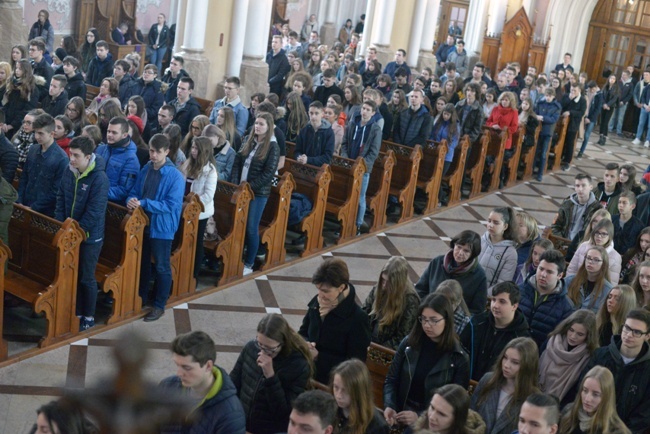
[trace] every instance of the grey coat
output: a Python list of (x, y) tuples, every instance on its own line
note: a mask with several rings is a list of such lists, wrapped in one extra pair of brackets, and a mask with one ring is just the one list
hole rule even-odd
[(509, 434), (516, 430), (518, 426), (518, 419), (521, 405), (514, 405), (509, 408), (507, 406), (497, 419), (497, 409), (499, 401), (500, 389), (492, 390), (487, 396), (485, 401), (479, 404), (480, 393), (494, 373), (488, 372), (482, 377), (472, 395), (471, 398), (470, 408), (478, 412), (487, 425), (486, 434)]

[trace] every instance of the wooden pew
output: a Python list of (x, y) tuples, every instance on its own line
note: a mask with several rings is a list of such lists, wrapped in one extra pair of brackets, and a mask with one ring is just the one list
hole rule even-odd
[(505, 145), (509, 135), (507, 128), (498, 131), (488, 127), (483, 127), (483, 132), (489, 137), (486, 155), (486, 159), (488, 155), (494, 157), (494, 168), (492, 173), (487, 191), (494, 191), (498, 189), (505, 150)]
[(368, 346), (366, 365), (370, 373), (372, 385), (375, 406), (381, 409), (384, 409), (383, 400), (383, 391), (385, 379), (396, 351), (372, 342), (369, 347)]
[(99, 94), (99, 87), (94, 86), (89, 84), (86, 84), (86, 92), (85, 107), (87, 108), (92, 102)]
[[(555, 132), (558, 136), (558, 139), (554, 147), (552, 141), (549, 145), (547, 153), (547, 171), (558, 171), (561, 166), (561, 159), (564, 147), (564, 144), (570, 118), (568, 117), (561, 117), (555, 127)], [(551, 163), (550, 159), (551, 153), (553, 156), (553, 162)]]
[(214, 218), (220, 240), (204, 241), (205, 254), (210, 254), (223, 261), (223, 273), (218, 284), (228, 283), (242, 276), (244, 264), (242, 260), (249, 203), (255, 197), (247, 181), (237, 185), (224, 181), (219, 180), (214, 198), (214, 205), (215, 211)]
[(332, 174), (331, 188), (327, 198), (326, 213), (334, 217), (340, 224), (340, 234), (336, 242), (338, 244), (342, 242), (355, 237), (357, 232), (356, 222), (362, 182), (366, 169), (365, 162), (361, 156), (354, 160), (338, 156), (334, 156), (330, 167)]
[(413, 148), (404, 146), (388, 141), (382, 141), (382, 145), (381, 150), (385, 152), (391, 150), (395, 153), (396, 161), (396, 165), (391, 180), (390, 195), (397, 197), (402, 209), (398, 223), (399, 223), (413, 216), (413, 204), (417, 183), (419, 167), (422, 159), (422, 148), (419, 144)]
[(95, 277), (101, 289), (106, 293), (112, 292), (114, 300), (112, 312), (108, 319), (107, 324), (111, 324), (138, 315), (141, 310), (141, 299), (139, 295), (139, 284), (141, 264), (142, 247), (145, 227), (149, 224), (148, 218), (142, 208), (137, 208), (131, 214), (125, 207), (109, 202), (107, 206), (104, 242), (98, 263), (95, 272)]
[(277, 183), (272, 187), (271, 192), (262, 215), (260, 226), (260, 242), (266, 245), (267, 254), (265, 263), (262, 265), (261, 270), (266, 270), (270, 268), (284, 263), (286, 254), (285, 243), (290, 205), (291, 195), (296, 186), (293, 177), (290, 172), (286, 172), (280, 177), (276, 177)]
[(212, 111), (214, 105), (214, 101), (209, 100), (201, 98), (194, 96), (195, 99), (199, 104), (201, 108), (201, 114), (203, 114), (209, 117)]
[(519, 172), (518, 175), (518, 179), (527, 180), (531, 179), (533, 174), (537, 145), (539, 142), (539, 138), (542, 128), (541, 122), (536, 129), (535, 132), (534, 146), (526, 148), (522, 148), (519, 161), (524, 166), (523, 173)]
[(172, 276), (172, 286), (168, 304), (182, 299), (192, 294), (196, 291), (196, 280), (194, 277), (194, 266), (196, 250), (196, 245), (198, 241), (198, 233), (199, 217), (200, 213), (204, 211), (204, 207), (200, 200), (198, 195), (194, 193), (189, 193), (184, 199), (183, 207), (178, 229), (176, 232), (172, 247), (172, 253), (170, 261)]
[(31, 304), (36, 313), (44, 313), (47, 321), (46, 333), (39, 343), (39, 347), (45, 347), (55, 342), (71, 337), (79, 331), (79, 320), (75, 314), (77, 290), (79, 251), (81, 242), (85, 241), (85, 234), (77, 222), (70, 218), (62, 223), (19, 204), (14, 204), (14, 209), (9, 226), (9, 244), (12, 254), (12, 258), (5, 276), (5, 291)]
[(373, 222), (370, 228), (370, 232), (375, 232), (386, 226), (386, 212), (392, 174), (396, 159), (393, 151), (389, 150), (387, 153), (381, 152), (374, 163), (373, 171), (371, 172), (368, 187), (366, 193), (366, 199), (367, 209), (371, 211), (373, 215)]
[(512, 144), (514, 152), (510, 159), (506, 162), (506, 166), (508, 171), (508, 176), (504, 183), (506, 187), (512, 186), (516, 181), (517, 177), (517, 170), (519, 165), (520, 157), (522, 150), (522, 146), (525, 135), (525, 125), (520, 125), (518, 129), (512, 135)]
[(298, 230), (305, 234), (306, 238), (303, 251), (300, 256), (305, 257), (322, 248), (323, 244), (323, 227), (330, 183), (332, 179), (332, 173), (328, 164), (318, 167), (301, 164), (287, 157), (281, 173), (290, 172), (292, 175), (296, 184), (295, 191), (308, 197), (312, 204), (312, 210), (298, 225)]
[(465, 175), (470, 181), (472, 186), (470, 191), (469, 198), (472, 198), (479, 194), (481, 190), (481, 183), (484, 167), (485, 160), (489, 143), (489, 135), (484, 130), (483, 132), (477, 141), (471, 146), (471, 151), (465, 166)]
[(6, 342), (3, 337), (4, 308), (4, 299), (5, 277), (5, 267), (8, 260), (12, 255), (9, 247), (0, 240), (0, 361), (6, 360), (8, 356), (8, 347)]
[(448, 142), (444, 139), (439, 142), (427, 141), (422, 150), (423, 156), (418, 173), (417, 187), (423, 190), (427, 195), (427, 200), (426, 205), (423, 211), (424, 215), (429, 214), (436, 210), (442, 181), (442, 173), (446, 154), (448, 150)]
[(448, 206), (452, 206), (461, 200), (461, 188), (463, 179), (465, 164), (470, 144), (469, 137), (468, 135), (464, 135), (460, 139), (456, 149), (455, 150), (453, 159), (445, 176), (441, 178), (441, 183), (448, 186), (449, 193)]

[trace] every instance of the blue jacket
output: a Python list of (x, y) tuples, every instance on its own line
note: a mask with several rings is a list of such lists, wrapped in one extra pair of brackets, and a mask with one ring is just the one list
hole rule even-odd
[[(598, 298), (594, 302), (594, 296), (593, 292), (586, 297), (584, 297), (584, 285), (580, 290), (580, 305), (573, 305), (574, 309), (588, 309), (592, 310), (596, 315), (600, 307), (606, 300), (609, 293), (614, 285), (605, 279), (603, 285), (602, 291)], [(568, 294), (568, 289), (573, 281), (577, 275), (569, 275), (564, 279)]]
[(35, 211), (53, 217), (55, 211), (57, 195), (62, 176), (68, 165), (69, 160), (66, 154), (55, 142), (43, 153), (41, 145), (35, 144), (30, 147), (19, 184), (18, 192), (19, 196), (17, 202), (30, 207)]
[(563, 320), (569, 316), (574, 310), (571, 302), (567, 295), (567, 286), (564, 280), (560, 280), (557, 291), (542, 297), (537, 291), (536, 286), (536, 276), (532, 275), (519, 287), (521, 294), (520, 309), (525, 316), (530, 326), (531, 336), (540, 347), (545, 342), (549, 333)]
[(589, 105), (589, 109), (586, 117), (590, 120), (590, 122), (595, 124), (598, 120), (602, 110), (603, 102), (603, 95), (601, 91), (598, 91), (593, 97)]
[(226, 99), (224, 98), (216, 100), (210, 115), (209, 119), (212, 124), (216, 124), (217, 117), (219, 109), (226, 106), (230, 107), (233, 110), (235, 117), (237, 132), (243, 137), (245, 133), (249, 118), (249, 114), (248, 110), (241, 102), (240, 98), (238, 97), (230, 103), (226, 103)]
[(153, 164), (150, 162), (145, 165), (139, 173), (134, 186), (129, 195), (127, 201), (134, 197), (140, 200), (141, 206), (148, 216), (150, 221), (150, 238), (173, 240), (179, 225), (183, 202), (185, 185), (185, 181), (183, 176), (168, 157), (165, 164), (159, 169), (162, 176), (157, 190), (155, 199), (143, 199), (143, 190), (146, 177), (149, 171), (152, 170)]
[(555, 100), (549, 103), (544, 97), (537, 104), (535, 108), (535, 113), (538, 115), (543, 116), (541, 136), (553, 136), (555, 125), (559, 119), (562, 109), (560, 103)]
[(399, 112), (394, 118), (393, 131), (393, 140), (397, 143), (406, 146), (413, 147), (417, 144), (424, 145), (427, 139), (429, 139), (433, 125), (433, 119), (430, 115), (428, 110), (423, 103), (415, 114), (410, 107)]
[(316, 132), (310, 122), (305, 127), (301, 129), (297, 139), (293, 158), (303, 154), (307, 155), (307, 163), (316, 166), (320, 166), (330, 163), (334, 152), (334, 133), (329, 122), (323, 119), (319, 128)]
[(438, 124), (434, 125), (431, 135), (431, 140), (438, 142), (443, 139), (447, 140), (448, 146), (448, 150), (445, 157), (445, 162), (453, 162), (454, 153), (459, 141), (459, 135), (460, 127), (457, 123), (456, 129), (456, 133), (453, 137), (449, 138), (449, 127), (451, 121), (447, 121), (441, 120)]
[(217, 151), (214, 155), (216, 163), (216, 167), (218, 175), (218, 179), (224, 181), (231, 182), (231, 175), (233, 166), (235, 159), (236, 153), (230, 144), (226, 142), (218, 153)]
[(103, 241), (105, 224), (105, 217), (108, 200), (107, 196), (109, 187), (109, 181), (105, 171), (105, 160), (101, 157), (93, 155), (93, 159), (84, 173), (79, 174), (77, 170), (70, 167), (63, 175), (57, 196), (55, 218), (60, 221), (65, 221), (66, 218), (71, 217), (77, 221), (86, 234), (86, 243), (95, 243)]
[(398, 68), (402, 68), (406, 70), (407, 74), (407, 82), (410, 82), (411, 76), (411, 71), (409, 67), (405, 61), (402, 65), (397, 65), (396, 61), (392, 61), (387, 64), (384, 70), (384, 74), (388, 74), (391, 78), (393, 80), (395, 80), (395, 74)]
[(128, 194), (133, 187), (137, 176), (140, 170), (140, 165), (137, 156), (135, 143), (128, 138), (129, 142), (127, 146), (114, 146), (103, 144), (99, 146), (95, 151), (96, 155), (100, 156), (105, 160), (106, 168), (106, 173), (110, 182), (110, 187), (108, 193), (109, 200), (123, 205)]
[(143, 98), (147, 113), (147, 124), (151, 130), (157, 126), (157, 118), (158, 112), (164, 103), (164, 95), (161, 90), (162, 81), (154, 80), (146, 84), (142, 78), (141, 78), (136, 80), (131, 89), (130, 96), (139, 95)]

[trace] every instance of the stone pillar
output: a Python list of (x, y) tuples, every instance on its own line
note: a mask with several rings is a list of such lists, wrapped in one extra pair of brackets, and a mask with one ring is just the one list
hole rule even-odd
[(245, 26), (245, 37), (243, 48), (243, 58), (241, 64), (239, 76), (242, 86), (240, 89), (240, 98), (244, 101), (248, 101), (250, 95), (256, 92), (268, 93), (268, 66), (265, 61), (268, 32), (259, 30), (268, 28), (268, 24), (271, 20), (272, 6), (273, 0), (248, 0), (248, 5), (247, 18)]
[(360, 46), (358, 50), (359, 56), (364, 57), (364, 59), (366, 55), (367, 49), (371, 44), (371, 39), (373, 27), (373, 22), (375, 14), (376, 0), (368, 0), (365, 14), (366, 16), (364, 27), (364, 31), (360, 42)]
[[(417, 61), (417, 67), (420, 71), (425, 67), (430, 67), (435, 71), (437, 61), (433, 53), (433, 45), (435, 41), (435, 34), (436, 26), (432, 25), (428, 25), (424, 24), (421, 41), (419, 48), (419, 55)], [(440, 5), (440, 0), (426, 0), (426, 10), (425, 15), (427, 23), (437, 23)]]
[(424, 29), (425, 13), (427, 5), (427, 0), (416, 0), (415, 6), (413, 11), (411, 25), (409, 42), (408, 43), (406, 63), (411, 66), (415, 66), (417, 64), (420, 48), (423, 30)]
[(464, 39), (465, 41), (465, 48), (470, 56), (470, 62), (472, 57), (480, 54), (482, 47), (483, 40), (486, 30), (485, 26), (486, 20), (488, 1), (471, 1), (468, 12), (468, 17), (466, 23), (471, 23), (471, 26), (466, 26)]
[(185, 22), (185, 28), (183, 34), (182, 54), (185, 60), (184, 69), (188, 72), (195, 82), (194, 95), (204, 95), (208, 93), (208, 77), (210, 65), (209, 61), (203, 54), (205, 50), (205, 42), (207, 23), (207, 13), (209, 5), (209, 0), (187, 0), (187, 8)]
[(338, 0), (327, 0), (327, 16), (325, 22), (321, 27), (320, 36), (321, 44), (324, 44), (331, 48), (338, 38), (338, 27), (336, 21), (337, 14), (338, 8)]
[(375, 17), (371, 41), (377, 48), (377, 58), (381, 64), (385, 67), (388, 63), (394, 59), (394, 54), (390, 47), (392, 33), (393, 21), (397, 4), (397, 0), (377, 0), (376, 6)]
[(187, 7), (187, 0), (178, 0), (177, 6), (176, 19), (176, 30), (173, 51), (175, 53), (181, 52), (181, 47), (183, 43), (183, 39), (185, 28), (185, 22)]
[[(29, 27), (23, 23), (23, 7), (19, 4), (18, 0), (2, 0), (0, 3), (0, 39), (5, 47), (9, 47), (20, 44), (26, 45), (29, 32)], [(84, 35), (87, 29), (83, 29)]]
[(232, 17), (231, 22), (235, 24), (231, 26), (228, 57), (228, 61), (226, 71), (227, 76), (239, 76), (244, 50), (244, 44), (246, 37), (246, 26), (243, 24), (247, 22), (248, 9), (249, 7), (249, 0), (237, 0), (233, 5)]
[(497, 34), (501, 32), (503, 28), (505, 22), (507, 6), (507, 0), (490, 0), (489, 13), (487, 32), (489, 34)]

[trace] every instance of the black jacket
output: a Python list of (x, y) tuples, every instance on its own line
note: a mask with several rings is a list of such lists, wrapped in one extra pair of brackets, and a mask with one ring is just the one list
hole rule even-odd
[(46, 90), (45, 92), (47, 95), (47, 90), (49, 90), (49, 86), (51, 79), (54, 74), (54, 71), (50, 65), (43, 56), (40, 62), (36, 63), (32, 59), (33, 75), (37, 75), (42, 77), (45, 79), (45, 83), (42, 87)]
[(120, 80), (119, 85), (118, 97), (123, 108), (128, 102), (128, 100), (132, 95), (133, 86), (135, 85), (136, 81), (130, 73), (126, 73), (122, 79)]
[(330, 123), (323, 119), (320, 126), (316, 131), (310, 122), (305, 127), (301, 129), (297, 138), (293, 158), (303, 154), (307, 156), (307, 164), (313, 165), (318, 167), (331, 162), (334, 151), (335, 138), (333, 130)]
[(164, 100), (167, 102), (174, 100), (177, 96), (177, 86), (181, 78), (185, 77), (189, 77), (189, 74), (182, 68), (174, 79), (171, 75), (171, 73), (168, 69), (164, 75), (161, 80), (163, 83), (167, 83), (169, 85), (166, 92), (165, 91)]
[(469, 351), (471, 379), (479, 381), (485, 373), (490, 372), (500, 353), (507, 344), (513, 339), (519, 337), (530, 337), (529, 328), (527, 321), (521, 311), (516, 310), (514, 320), (506, 327), (501, 329), (496, 328), (493, 314), (489, 311), (482, 312), (472, 317), (469, 323), (463, 330), (460, 336), (460, 340), (465, 349)]
[(417, 144), (424, 146), (429, 138), (433, 125), (433, 119), (425, 105), (422, 104), (415, 113), (411, 107), (402, 110), (394, 119), (393, 130), (393, 140), (397, 143), (406, 146), (413, 147)]
[(328, 313), (323, 320), (320, 315), (317, 295), (308, 303), (308, 309), (298, 333), (309, 342), (314, 342), (318, 351), (318, 357), (315, 363), (316, 372), (315, 379), (322, 383), (328, 384), (331, 369), (347, 359), (357, 358), (365, 362), (367, 351), (371, 338), (370, 323), (367, 315), (355, 302), (356, 292), (352, 284), (348, 282), (349, 294), (339, 305)]
[(3, 105), (2, 109), (5, 113), (5, 123), (13, 126), (13, 128), (9, 133), (11, 137), (20, 129), (25, 115), (31, 110), (37, 108), (39, 100), (39, 92), (38, 87), (35, 87), (29, 94), (27, 99), (23, 99), (19, 90), (15, 88), (9, 93), (5, 95), (8, 101)]
[(456, 104), (456, 109), (461, 129), (460, 134), (461, 138), (465, 134), (469, 135), (470, 143), (473, 144), (479, 137), (481, 133), (481, 129), (484, 122), (485, 121), (482, 108), (478, 100), (474, 102), (469, 110), (469, 113), (463, 118), (463, 111), (467, 102), (464, 98)]
[(65, 110), (68, 103), (68, 94), (64, 89), (63, 92), (57, 97), (53, 99), (49, 94), (43, 99), (42, 107), (45, 112), (54, 117), (65, 114)]
[(269, 67), (268, 76), (267, 80), (270, 88), (269, 92), (277, 94), (281, 99), (286, 77), (288, 73), (292, 70), (286, 55), (285, 50), (281, 49), (275, 56), (272, 51), (268, 52), (266, 58), (266, 62)]
[[(169, 28), (165, 22), (162, 28), (159, 41), (158, 48), (164, 48), (168, 46), (169, 32)], [(153, 48), (153, 46), (158, 38), (158, 24), (154, 23), (151, 27), (148, 36), (149, 45)]]
[(139, 95), (143, 98), (147, 113), (147, 125), (152, 129), (156, 126), (157, 122), (158, 111), (164, 103), (164, 98), (161, 89), (162, 83), (158, 80), (154, 80), (146, 84), (142, 78), (136, 80), (135, 84), (131, 88), (131, 96), (135, 95)]
[(86, 83), (94, 86), (99, 87), (103, 79), (112, 76), (114, 63), (113, 60), (112, 55), (109, 51), (105, 59), (101, 60), (96, 56), (90, 61), (86, 75)]
[(587, 103), (585, 97), (581, 95), (579, 100), (577, 103), (566, 94), (562, 102), (562, 113), (567, 111), (570, 113), (569, 120), (568, 131), (578, 131), (580, 127), (581, 123), (587, 107)]
[(65, 89), (68, 95), (68, 98), (71, 99), (77, 96), (81, 98), (85, 103), (86, 97), (86, 84), (81, 73), (82, 72), (77, 72), (74, 76), (68, 79), (68, 83)]
[(230, 375), (233, 382), (238, 391), (237, 395), (242, 403), (246, 417), (246, 428), (248, 432), (259, 434), (272, 434), (286, 430), (292, 408), (292, 401), (306, 390), (311, 375), (309, 363), (300, 352), (295, 351), (287, 355), (279, 354), (273, 359), (273, 368), (275, 375), (270, 378), (265, 378), (261, 369), (257, 363), (258, 355), (260, 351), (257, 347), (255, 341), (249, 341), (242, 350)]
[(7, 138), (4, 133), (0, 132), (0, 164), (1, 176), (7, 180), (10, 184), (13, 182), (18, 164), (18, 152), (14, 146)]
[(317, 87), (314, 93), (314, 100), (320, 101), (325, 107), (328, 99), (331, 95), (339, 95), (343, 101), (344, 97), (344, 92), (342, 89), (335, 85), (328, 87), (322, 85)]
[[(256, 197), (269, 197), (271, 189), (271, 181), (277, 169), (280, 151), (276, 141), (271, 141), (271, 145), (265, 159), (263, 160), (254, 157), (251, 164), (248, 172), (247, 181), (250, 185)], [(233, 166), (231, 177), (232, 182), (237, 184), (241, 182), (242, 169), (247, 157), (242, 155), (241, 152), (237, 152)]]
[[(183, 107), (177, 110), (172, 121), (181, 127), (181, 132), (183, 137), (189, 132), (191, 121), (197, 116), (201, 113), (201, 108), (199, 104), (194, 97), (190, 95), (188, 100)], [(177, 100), (175, 99), (169, 103), (175, 107)]]
[(621, 228), (620, 223), (620, 214), (612, 215), (612, 222), (614, 226), (614, 248), (620, 255), (624, 255), (628, 249), (635, 246), (636, 240), (639, 234), (644, 228), (645, 226), (638, 217), (633, 215)]

